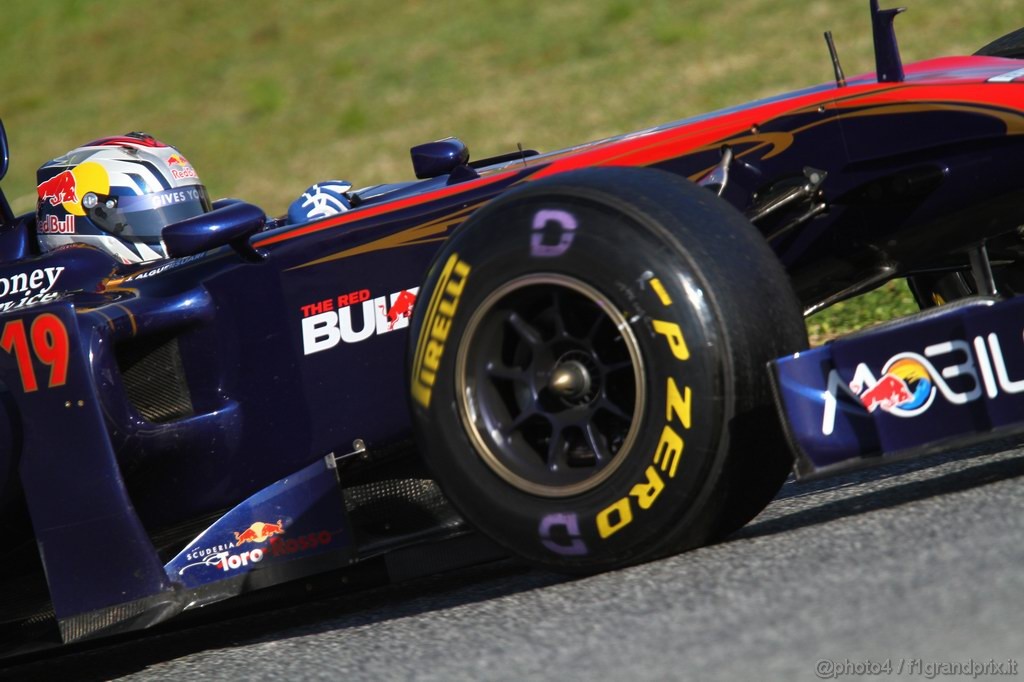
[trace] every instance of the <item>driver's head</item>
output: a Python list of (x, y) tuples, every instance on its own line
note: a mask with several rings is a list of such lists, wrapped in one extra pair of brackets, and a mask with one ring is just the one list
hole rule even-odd
[(210, 204), (206, 190), (190, 164), (180, 152), (143, 133), (129, 133), (123, 136), (97, 139), (45, 164), (38, 171), (37, 235), (40, 248), (45, 252), (66, 244), (83, 243), (98, 247), (125, 263), (148, 261), (164, 257), (166, 252), (161, 241), (161, 232), (164, 226), (210, 211)]

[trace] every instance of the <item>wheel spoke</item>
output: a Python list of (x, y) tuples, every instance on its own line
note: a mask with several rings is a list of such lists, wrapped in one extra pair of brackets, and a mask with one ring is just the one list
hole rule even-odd
[(603, 398), (596, 403), (596, 409), (603, 410), (624, 421), (629, 422), (632, 420), (632, 414), (628, 413), (610, 399), (606, 398)]
[(592, 324), (584, 337), (584, 339), (592, 343), (596, 334), (597, 334), (606, 318), (603, 313), (599, 313)]
[(489, 361), (485, 367), (487, 376), (493, 379), (499, 379), (512, 381), (518, 383), (525, 384), (529, 384), (529, 374), (525, 371), (517, 367), (509, 367), (494, 361)]
[(506, 320), (512, 327), (515, 331), (532, 350), (536, 350), (540, 348), (544, 345), (543, 338), (537, 329), (531, 324), (524, 319), (516, 312), (512, 311), (506, 315)]
[(568, 336), (563, 315), (562, 307), (561, 292), (553, 289), (551, 292), (551, 300), (552, 304), (550, 309), (555, 329), (556, 336), (560, 337), (564, 337)]
[(565, 470), (568, 464), (567, 457), (567, 441), (564, 435), (564, 431), (559, 428), (554, 428), (548, 445), (547, 460), (547, 465), (549, 470), (554, 471)]
[(584, 428), (584, 432), (587, 442), (596, 456), (597, 463), (602, 463), (608, 461), (612, 455), (605, 437), (597, 428), (593, 422), (589, 422)]
[(633, 364), (631, 359), (627, 359), (621, 361), (610, 363), (604, 363), (603, 366), (605, 374), (609, 374), (613, 372), (625, 369), (633, 369)]
[(535, 417), (548, 418), (545, 414), (537, 410), (536, 407), (532, 406), (522, 411), (508, 426), (503, 426), (500, 430), (503, 436), (507, 437), (520, 428), (529, 420)]

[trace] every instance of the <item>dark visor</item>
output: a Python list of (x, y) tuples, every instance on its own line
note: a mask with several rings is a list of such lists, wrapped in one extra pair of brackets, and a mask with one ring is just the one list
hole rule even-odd
[[(116, 236), (148, 243), (158, 243), (163, 227), (210, 211), (210, 203), (205, 187), (201, 185), (192, 185), (141, 196), (99, 197), (99, 204), (87, 211), (87, 215), (99, 228)], [(112, 200), (116, 203), (112, 208), (106, 205)]]

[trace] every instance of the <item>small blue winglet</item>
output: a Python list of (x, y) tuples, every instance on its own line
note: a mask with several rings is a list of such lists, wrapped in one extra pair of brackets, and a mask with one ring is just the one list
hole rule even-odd
[(901, 8), (883, 10), (879, 9), (878, 0), (870, 0), (877, 76), (879, 82), (903, 82), (905, 77), (894, 28), (895, 17), (907, 9)]

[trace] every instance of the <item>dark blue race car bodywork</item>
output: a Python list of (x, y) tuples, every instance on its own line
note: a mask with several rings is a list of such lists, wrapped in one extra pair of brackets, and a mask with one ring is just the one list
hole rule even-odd
[[(0, 237), (0, 380), (5, 388), (0, 416), (0, 515), (8, 523), (6, 585), (24, 585), (17, 597), (0, 596), (1, 627), (15, 639), (24, 623), (53, 617), (65, 641), (145, 626), (206, 603), (313, 572), (328, 570), (409, 545), (459, 536), (469, 531), (417, 463), (408, 405), (409, 317), (434, 254), (454, 229), (490, 200), (534, 179), (593, 166), (648, 166), (700, 182), (747, 215), (781, 259), (808, 313), (897, 277), (970, 271), (981, 244), (993, 262), (1013, 263), (1023, 253), (1016, 227), (1024, 223), (1024, 187), (1018, 171), (1024, 152), (1024, 89), (1019, 62), (995, 57), (945, 58), (903, 67), (882, 48), (878, 73), (550, 154), (519, 153), (475, 163), (454, 140), (421, 147), (417, 167), (427, 179), (355, 192), (351, 212), (305, 225), (279, 226), (250, 204), (222, 200), (211, 213), (167, 229), (164, 239), (175, 258), (141, 265), (122, 265), (89, 246), (70, 246), (42, 255), (34, 244), (34, 215), (5, 215)], [(811, 475), (1021, 430), (1024, 361), (1018, 299), (976, 298), (778, 361), (770, 368), (800, 475)]]

